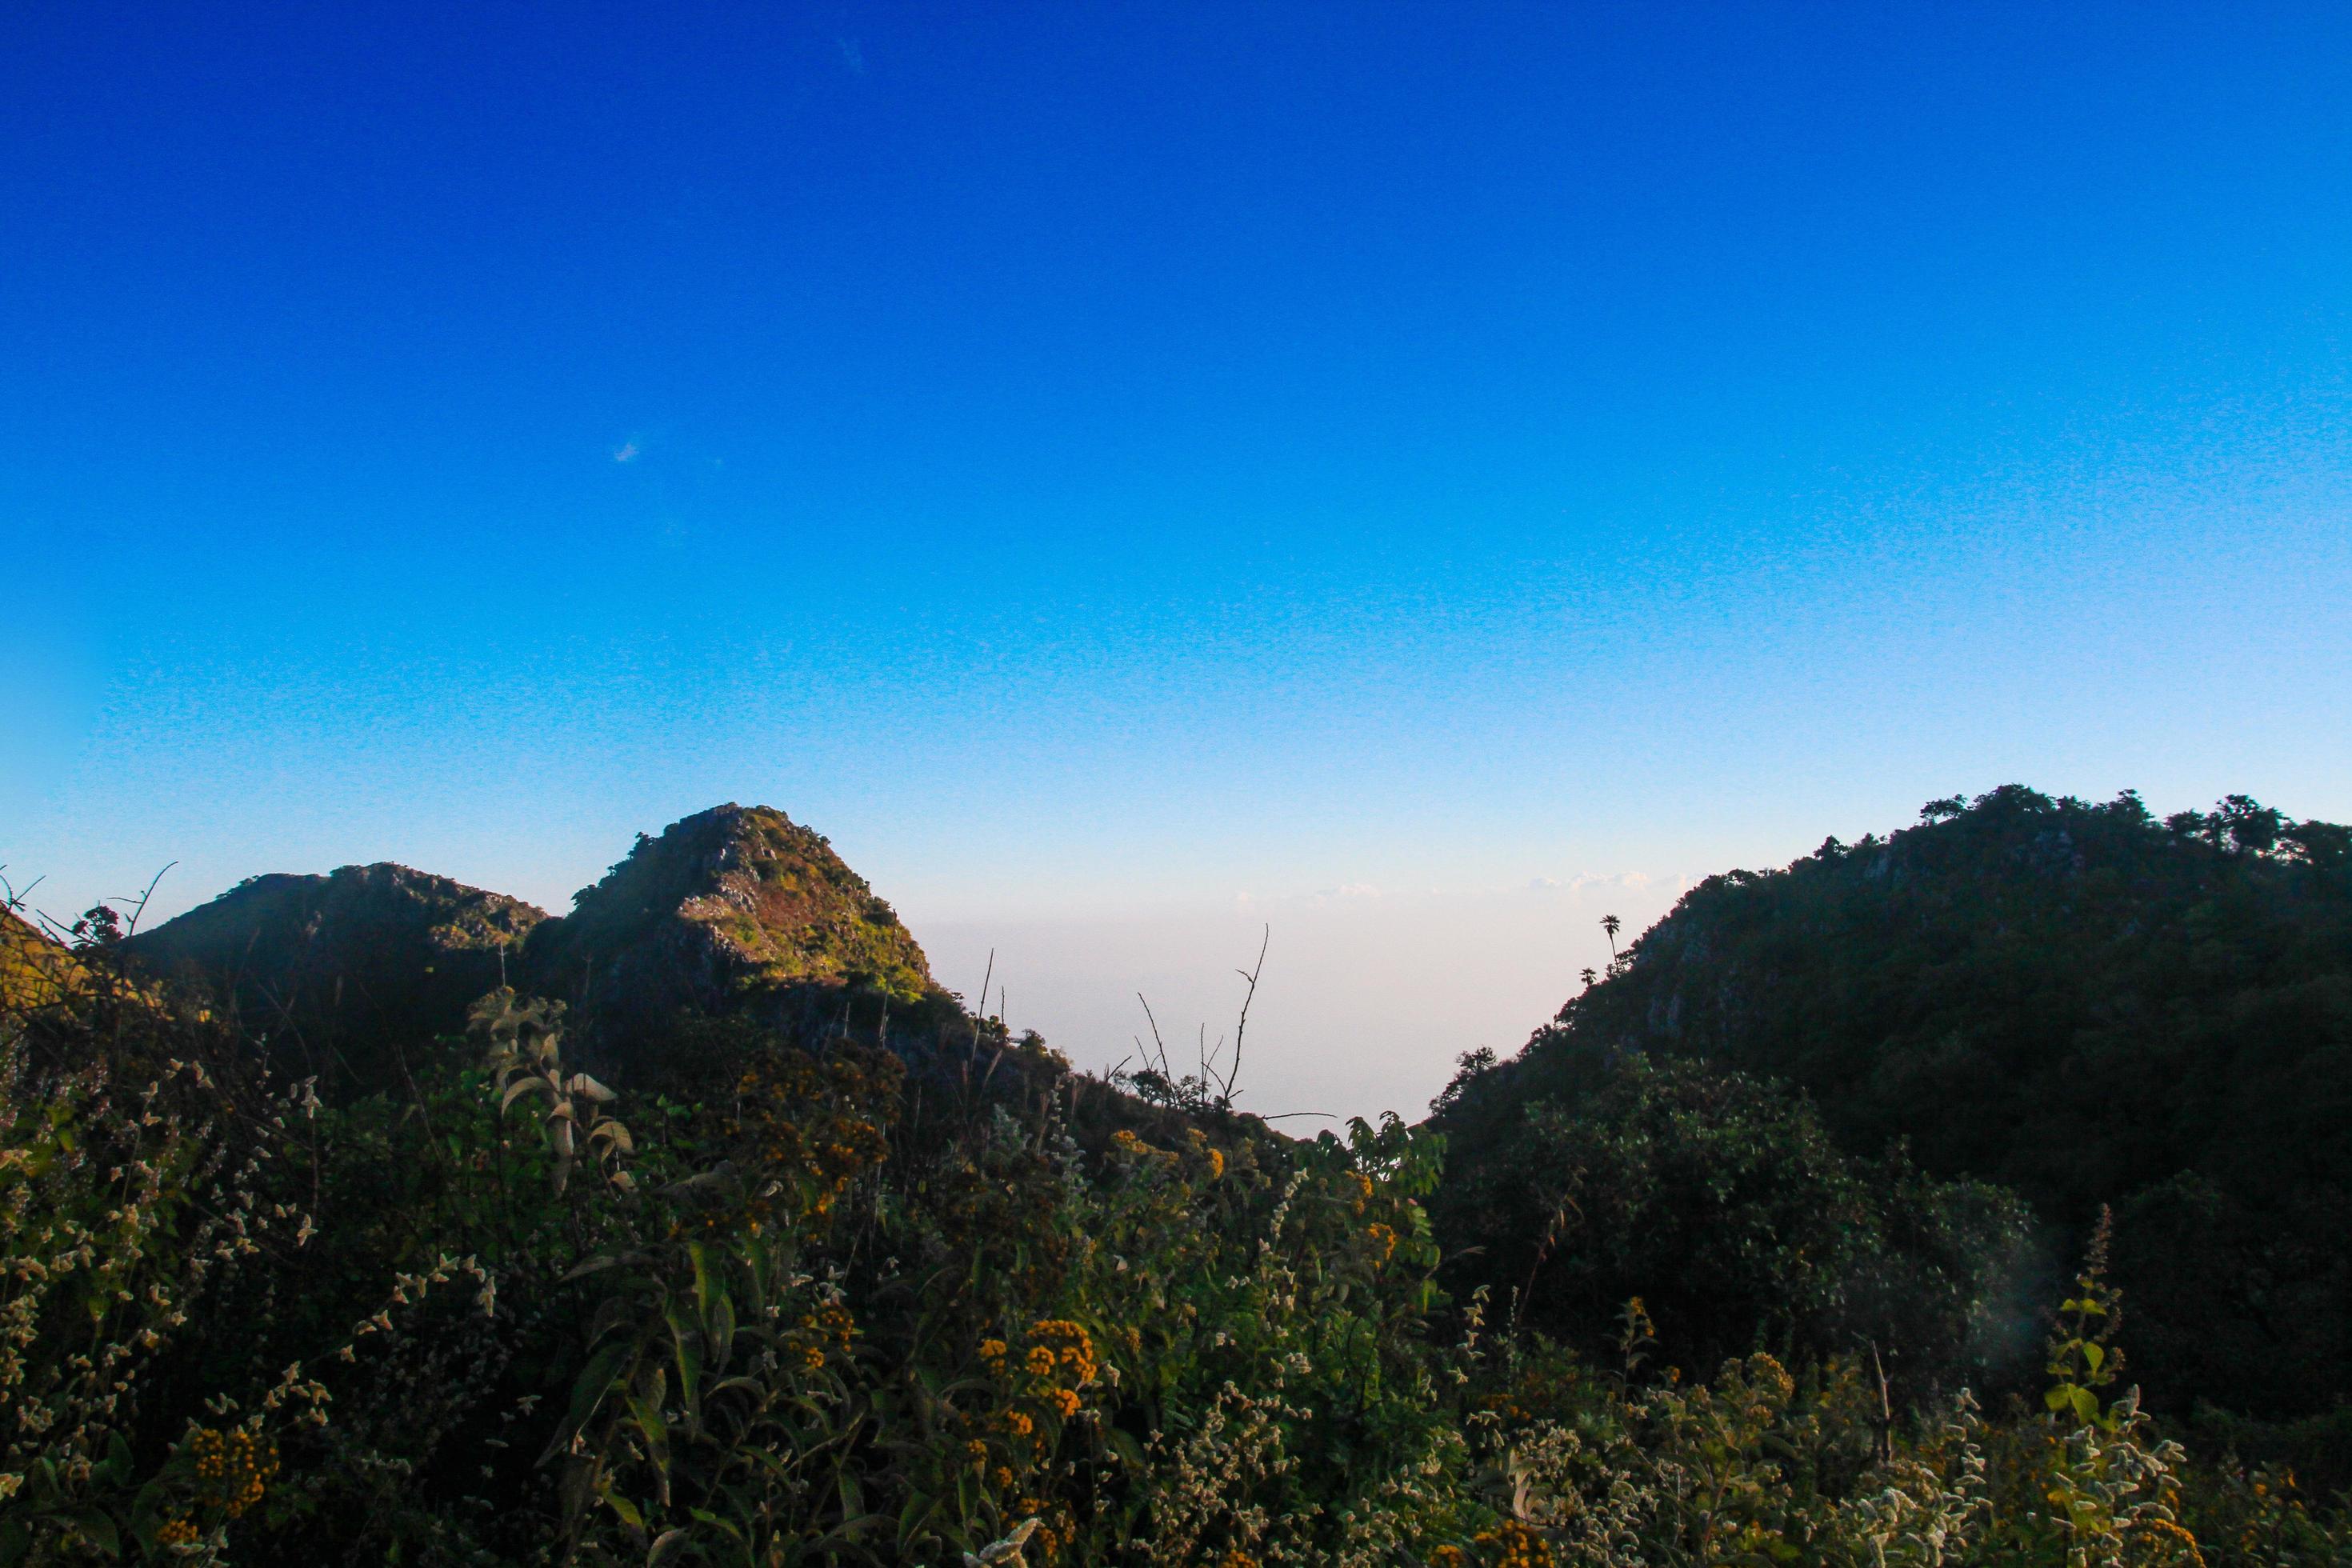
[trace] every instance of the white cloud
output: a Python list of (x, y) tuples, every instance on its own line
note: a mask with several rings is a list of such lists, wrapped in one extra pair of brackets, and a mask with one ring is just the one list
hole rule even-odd
[(1644, 892), (1656, 879), (1646, 871), (1634, 870), (1616, 873), (1580, 872), (1564, 878), (1543, 874), (1535, 875), (1526, 885), (1527, 890), (1540, 893), (1563, 893), (1580, 900), (1589, 891), (1620, 890), (1630, 894)]

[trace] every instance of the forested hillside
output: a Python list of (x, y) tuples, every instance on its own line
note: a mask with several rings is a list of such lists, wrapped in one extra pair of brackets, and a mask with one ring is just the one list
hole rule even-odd
[[(1688, 914), (1775, 877), (1709, 885), (1511, 1064), (1473, 1063), (1432, 1127), (1388, 1120), (1300, 1141), (1232, 1110), (1225, 1085), (1160, 1072), (1097, 1079), (935, 986), (915, 939), (816, 835), (769, 810), (723, 806), (640, 842), (564, 919), (400, 868), (264, 880), (140, 939), (101, 910), (64, 933), (0, 923), (0, 1563), (1033, 1564), (1528, 1568), (1548, 1564), (2340, 1564), (2352, 1546), (2323, 1429), (2291, 1434), (2320, 1464), (2297, 1473), (2275, 1428), (2154, 1420), (2132, 1386), (2140, 1348), (2204, 1335), (2117, 1301), (2101, 1231), (2062, 1256), (2070, 1209), (1964, 1171), (1948, 1150), (1873, 1148), (1883, 1105), (1850, 1110), (1729, 1067), (1736, 1032), (1804, 987), (1741, 956), (1709, 987)], [(2272, 910), (2274, 987), (2326, 950), (2283, 935), (2340, 906), (2341, 843), (2310, 826), (2242, 843), (2231, 824), (2129, 825), (2127, 812), (2004, 795), (1887, 845), (1828, 851), (1789, 880), (1888, 886), (1914, 847), (1985, 839), (1938, 882), (1948, 904), (2054, 826), (2084, 858), (2000, 874), (2067, 889), (2096, 872), (2074, 816), (2129, 826), (2135, 843)], [(453, 1013), (448, 985), (488, 963), (507, 978)], [(2126, 1137), (2120, 1111), (2067, 1136)], [(2280, 1148), (2325, 1170), (2341, 1151)]]
[[(1509, 1060), (1468, 1062), (1434, 1120), (1457, 1151), (1440, 1223), (1446, 1241), (1524, 1257), (1563, 1195), (1593, 1191), (1631, 1169), (1576, 1145), (1623, 1127), (1632, 1082), (1744, 1082), (1758, 1104), (1766, 1080), (1800, 1091), (1773, 1133), (1809, 1152), (1760, 1159), (1759, 1186), (1822, 1224), (1826, 1205), (1796, 1167), (1843, 1160), (1849, 1179), (1883, 1198), (1864, 1210), (1956, 1268), (1999, 1291), (2000, 1228), (1970, 1233), (1989, 1198), (1936, 1183), (1993, 1184), (2031, 1206), (2043, 1261), (2079, 1249), (2103, 1206), (2115, 1210), (2115, 1270), (2133, 1321), (2134, 1370), (2158, 1407), (2184, 1411), (2199, 1401), (2274, 1418), (2326, 1416), (2352, 1390), (2352, 836), (2340, 825), (2293, 821), (2244, 797), (2158, 821), (2133, 795), (2095, 805), (2012, 787), (1929, 805), (1919, 826), (1822, 848), (1781, 871), (1715, 876), (1696, 889)], [(1615, 1289), (1643, 1273), (1633, 1261), (1603, 1268), (1616, 1233), (1568, 1228), (1535, 1291), (1539, 1316), (1561, 1291)], [(1981, 1352), (1997, 1360), (2004, 1350), (1995, 1302)], [(1694, 1204), (1678, 1200), (1663, 1225), (1696, 1224)], [(1828, 1268), (1826, 1242), (1790, 1269)], [(1842, 1226), (1845, 1245), (1884, 1249)]]

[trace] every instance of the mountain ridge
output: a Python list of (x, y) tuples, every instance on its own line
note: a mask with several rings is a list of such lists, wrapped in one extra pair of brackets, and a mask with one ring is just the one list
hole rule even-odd
[(774, 808), (725, 804), (686, 816), (636, 843), (604, 877), (576, 895), (572, 912), (555, 917), (520, 900), (390, 862), (341, 868), (329, 874), (268, 873), (248, 879), (206, 903), (125, 941), (124, 952), (143, 968), (280, 1037), (315, 1070), (323, 1058), (350, 1088), (382, 1087), (389, 1048), (462, 1031), (468, 1005), (500, 984), (563, 999), (574, 1008), (591, 1052), (608, 1068), (646, 1053), (676, 1016), (713, 1015), (843, 991), (874, 992), (888, 1002), (913, 1003), (938, 990), (919, 945), (887, 903), (816, 834)]

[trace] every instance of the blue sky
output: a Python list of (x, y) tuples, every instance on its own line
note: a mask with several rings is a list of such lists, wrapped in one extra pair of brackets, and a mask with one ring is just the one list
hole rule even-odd
[(2352, 816), (2352, 11), (2311, 7), (1189, 5), (18, 8), (0, 60), (0, 528), (16, 648), (0, 685), (0, 863), (60, 914), (177, 861), (158, 904), (178, 910), (252, 872), (394, 858), (562, 906), (644, 829), (723, 798), (772, 803), (819, 826), (904, 910), (952, 984), (995, 945), (1015, 1012), (1088, 1063), (1117, 1058), (1139, 985), (1213, 1019), (1262, 919), (1273, 922), (1267, 1096), (1413, 1107), (1468, 1046), (1515, 1044), (1601, 952), (1597, 912), (1654, 919), (1685, 879), (1905, 824), (1926, 797), (2010, 782), (2179, 807), (2243, 789), (2297, 816)]

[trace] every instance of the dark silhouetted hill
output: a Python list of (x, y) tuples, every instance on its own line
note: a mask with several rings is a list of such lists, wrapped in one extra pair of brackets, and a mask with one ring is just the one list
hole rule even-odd
[(268, 1041), (282, 1068), (319, 1073), (331, 1089), (382, 1088), (397, 1068), (385, 1054), (397, 1043), (421, 1043), (462, 1028), (467, 1005), (503, 982), (505, 963), (520, 954), (524, 937), (547, 916), (522, 901), (394, 864), (345, 867), (329, 875), (270, 874), (251, 879), (210, 902), (124, 942), (132, 961), (184, 993), (200, 994), (253, 1035)]
[[(2177, 1407), (2195, 1398), (2284, 1415), (2320, 1413), (2352, 1393), (2352, 837), (2339, 825), (2294, 822), (2243, 797), (2158, 822), (2133, 795), (2095, 805), (2013, 787), (1930, 805), (1920, 826), (1822, 849), (1781, 870), (1708, 878), (1510, 1061), (1471, 1061), (1435, 1109), (1456, 1152), (1449, 1194), (1538, 1192), (1561, 1173), (1546, 1170), (1533, 1125), (1603, 1101), (1616, 1064), (1630, 1057), (1685, 1059), (1796, 1086), (1846, 1151), (1874, 1159), (1899, 1139), (1929, 1174), (1993, 1182), (2017, 1191), (2070, 1248), (2105, 1205), (2116, 1207), (2117, 1267), (2136, 1323), (2137, 1369), (2156, 1399)], [(1455, 1242), (1492, 1216), (1455, 1207)]]

